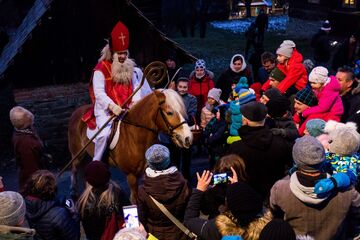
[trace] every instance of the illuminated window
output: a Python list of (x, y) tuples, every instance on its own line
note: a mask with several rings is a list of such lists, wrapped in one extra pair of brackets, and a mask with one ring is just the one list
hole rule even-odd
[(342, 6), (344, 7), (355, 8), (356, 6), (356, 0), (344, 0), (341, 2), (343, 2)]

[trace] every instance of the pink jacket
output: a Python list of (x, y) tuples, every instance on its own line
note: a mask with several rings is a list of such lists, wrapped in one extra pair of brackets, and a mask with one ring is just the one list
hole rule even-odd
[(315, 91), (318, 101), (318, 105), (307, 109), (301, 115), (306, 118), (311, 115), (316, 114), (325, 114), (328, 116), (326, 120), (330, 120), (340, 121), (341, 116), (344, 112), (343, 105), (341, 98), (339, 94), (341, 87), (337, 80), (334, 76), (330, 76), (330, 82), (319, 92)]

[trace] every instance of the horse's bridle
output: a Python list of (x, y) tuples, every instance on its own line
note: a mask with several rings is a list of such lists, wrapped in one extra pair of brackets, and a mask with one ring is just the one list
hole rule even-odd
[[(165, 102), (165, 100), (160, 100), (159, 103), (158, 108), (155, 119), (155, 123), (156, 123), (159, 112), (168, 130), (167, 134), (171, 136), (175, 130), (184, 124), (188, 123), (185, 120), (175, 126), (172, 126), (165, 115), (161, 107)], [(124, 118), (122, 121), (122, 122), (130, 125), (148, 130), (156, 134), (158, 133), (158, 128), (153, 128), (130, 122), (126, 120), (125, 121), (125, 116)]]

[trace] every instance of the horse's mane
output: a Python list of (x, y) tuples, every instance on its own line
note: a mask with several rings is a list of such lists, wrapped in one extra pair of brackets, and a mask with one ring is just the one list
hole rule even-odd
[[(171, 89), (158, 89), (154, 91), (161, 91), (165, 96), (166, 100), (165, 104), (175, 111), (182, 115), (185, 119), (186, 115), (186, 110), (182, 97), (175, 91)], [(130, 111), (134, 111), (136, 109), (140, 108), (142, 109), (144, 104), (148, 101), (150, 97), (154, 97), (156, 96), (152, 93), (151, 93), (135, 103), (135, 105), (130, 108)]]
[(173, 110), (178, 112), (185, 118), (187, 114), (186, 115), (186, 110), (182, 97), (175, 91), (171, 89), (165, 89), (161, 92), (163, 92), (166, 98), (166, 104), (173, 109)]

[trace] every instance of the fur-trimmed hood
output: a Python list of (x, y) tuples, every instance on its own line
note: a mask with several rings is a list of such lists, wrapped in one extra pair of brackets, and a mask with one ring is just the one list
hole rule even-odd
[(270, 222), (272, 218), (270, 211), (266, 210), (263, 216), (260, 217), (253, 220), (248, 226), (244, 227), (239, 226), (237, 223), (235, 218), (229, 213), (222, 214), (216, 217), (215, 222), (215, 224), (218, 230), (222, 236), (234, 235), (238, 235), (243, 237), (244, 240), (247, 240), (258, 239), (260, 234), (262, 230), (268, 222)]

